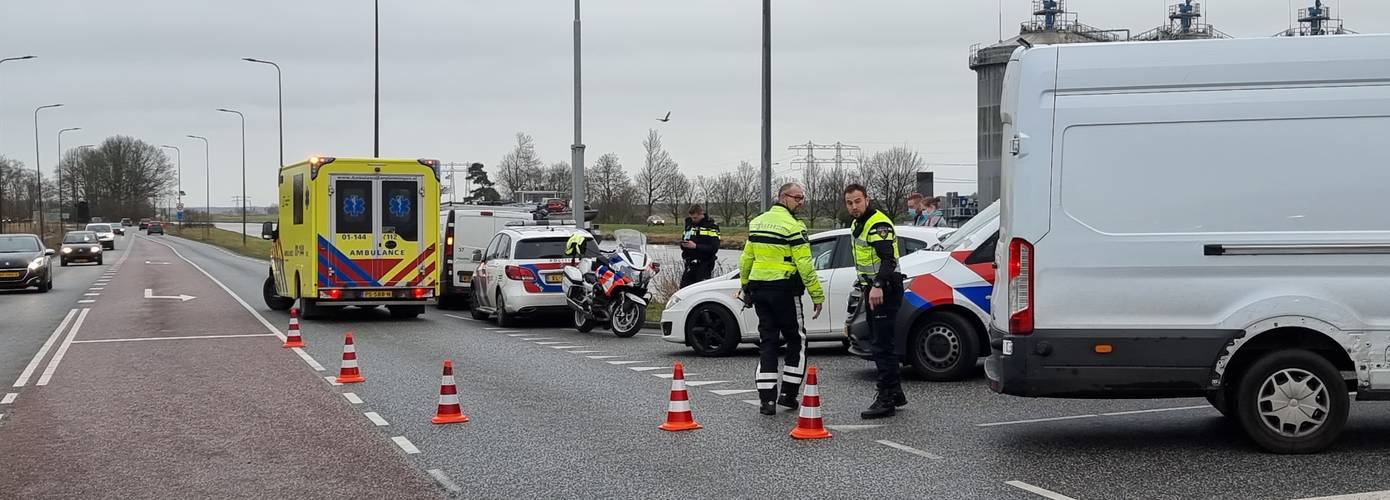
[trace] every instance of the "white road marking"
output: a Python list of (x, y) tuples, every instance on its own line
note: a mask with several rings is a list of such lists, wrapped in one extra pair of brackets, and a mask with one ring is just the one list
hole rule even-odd
[(761, 401), (759, 400), (741, 400), (742, 402), (754, 405), (755, 406), (761, 406)]
[(730, 395), (746, 393), (755, 392), (758, 390), (756, 389), (733, 389), (731, 390), (727, 389), (725, 390), (709, 390), (714, 394), (723, 396)]
[(1381, 500), (1386, 498), (1390, 498), (1390, 490), (1383, 490), (1381, 491), (1376, 491), (1343, 495), (1319, 497), (1313, 498), (1306, 498), (1300, 500)]
[(548, 341), (544, 342), (535, 342), (536, 344), (541, 345), (567, 344), (566, 343), (568, 342), (560, 341)]
[(586, 356), (587, 358), (592, 359), (606, 359), (623, 357), (624, 356), (614, 355), (600, 355), (596, 356)]
[(888, 440), (876, 440), (877, 443), (916, 455), (935, 460), (939, 460), (943, 458), (941, 456)]
[(502, 329), (502, 328), (489, 327), (485, 327), (484, 330), (493, 331), (503, 330)]
[(1127, 411), (1079, 415), (1011, 421), (976, 424), (977, 427), (988, 427), (1021, 424), (1070, 420), (1092, 418), (1096, 418), (1104, 416), (1121, 416), (1152, 413), (1193, 410), (1211, 408), (1207, 405), (1200, 405), (1198, 406), (1193, 406), (1166, 408)]
[[(553, 338), (541, 337), (535, 337), (531, 338), (521, 338), (520, 340), (530, 341), (545, 340), (553, 340)], [(563, 343), (561, 342), (555, 342), (558, 343)]]
[(18, 393), (8, 393), (0, 400), (0, 404), (11, 404), (17, 399)]
[(521, 332), (517, 330), (508, 329), (506, 330), (495, 330), (496, 333), (503, 334), (517, 333)]
[(728, 381), (686, 381), (686, 385), (689, 386), (695, 387), (707, 385), (724, 383), (728, 383)]
[(568, 351), (569, 353), (574, 354), (600, 353), (605, 352), (607, 351), (595, 350), (586, 350), (584, 351)]
[(92, 297), (102, 295), (99, 293), (84, 293), (84, 296)]
[(336, 377), (334, 376), (325, 376), (324, 379), (329, 383), (334, 386), (341, 386), (342, 384), (336, 381)]
[(157, 337), (149, 337), (110, 339), (80, 340), (76, 340), (69, 342), (76, 344), (101, 343), (124, 342), (144, 341), (167, 340), (219, 339), (226, 338), (261, 337), (273, 336), (267, 333), (265, 334), (239, 334), (219, 335), (197, 336)]
[[(640, 363), (643, 361), (629, 360), (625, 360), (623, 361), (607, 361), (608, 364), (619, 365), (632, 364), (636, 363)], [(618, 357), (617, 355), (613, 357)]]
[(65, 337), (64, 341), (54, 353), (48, 364), (36, 383), (37, 386), (45, 386), (49, 382), (69, 347), (91, 309), (83, 308)]
[(352, 392), (346, 392), (342, 394), (350, 403), (355, 404), (362, 404), (363, 400), (359, 396)]
[(391, 438), (406, 454), (419, 454), (420, 450), (404, 436), (396, 436)]
[(453, 318), (461, 320), (472, 321), (478, 321), (471, 318), (463, 317), (451, 314), (443, 314), (444, 316)]
[(184, 294), (182, 294), (175, 296), (162, 296), (154, 295), (152, 289), (146, 288), (144, 294), (144, 299), (176, 299), (185, 302), (195, 299), (197, 297)]
[(657, 334), (656, 334), (639, 333), (635, 335), (641, 336), (660, 337), (663, 335)]
[[(674, 373), (669, 373), (667, 374), (652, 374), (656, 377), (661, 378), (670, 379), (674, 377)], [(685, 376), (687, 377), (691, 376), (698, 375), (698, 373), (686, 373)]]
[(94, 300), (80, 300), (76, 303), (83, 304), (91, 304), (97, 302)]
[(92, 287), (88, 289), (90, 290), (88, 291), (104, 291), (104, 287)]
[(325, 371), (325, 368), (301, 348), (291, 348), (300, 358), (308, 364), (316, 371)]
[(1100, 415), (1091, 414), (1086, 415), (1082, 415), (1059, 417), (1044, 418), (1013, 421), (976, 424), (977, 427), (986, 427), (1021, 424), (1068, 420), (1090, 418), (1098, 417)]
[(367, 412), (363, 414), (376, 425), (379, 426), (387, 426), (390, 424), (376, 412)]
[(853, 431), (873, 429), (875, 428), (886, 427), (886, 425), (825, 425), (827, 429), (839, 431)]
[(4, 414), (0, 414), (0, 418), (3, 418)]
[(1073, 498), (1020, 481), (1006, 481), (1005, 484), (1052, 500), (1075, 500)]
[(463, 490), (455, 483), (443, 472), (439, 469), (431, 469), (426, 472), (431, 475), (443, 488), (453, 493), (458, 493)]
[(547, 346), (553, 349), (570, 349), (583, 348), (588, 346), (563, 345), (553, 345), (551, 346)]
[(1198, 406), (1167, 408), (1129, 411), (1104, 413), (1100, 414), (1103, 416), (1116, 416), (1140, 414), (1176, 411), (1203, 409), (1211, 408), (1211, 405), (1202, 405)]
[(507, 334), (507, 336), (512, 337), (517, 337), (529, 335), (525, 333), (514, 333), (512, 334)]
[(642, 371), (646, 371), (666, 369), (666, 367), (662, 366), (656, 367), (629, 367), (630, 370), (642, 372)]

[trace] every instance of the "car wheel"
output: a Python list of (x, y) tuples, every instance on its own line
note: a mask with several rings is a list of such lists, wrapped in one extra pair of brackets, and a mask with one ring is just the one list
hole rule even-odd
[(474, 289), (473, 296), (470, 305), (469, 304), (471, 317), (476, 320), (486, 320), (489, 318), (489, 314), (479, 309), (481, 302), (477, 289)]
[(688, 343), (698, 355), (709, 357), (722, 357), (731, 354), (738, 346), (741, 340), (741, 328), (731, 313), (724, 307), (714, 304), (701, 304), (693, 309), (687, 317), (685, 333)]
[(1226, 388), (1221, 388), (1208, 393), (1205, 397), (1209, 404), (1225, 417), (1233, 417)]
[(267, 277), (263, 285), (263, 300), (268, 308), (275, 311), (285, 311), (290, 309), (293, 305), (294, 299), (286, 297), (282, 297), (278, 295), (273, 277)]
[(1338, 369), (1324, 358), (1307, 350), (1291, 349), (1268, 353), (1254, 362), (1240, 377), (1237, 391), (1233, 395), (1238, 420), (1248, 436), (1258, 445), (1268, 451), (1283, 454), (1301, 454), (1318, 452), (1330, 446), (1340, 435), (1349, 413), (1348, 391)]
[(907, 359), (917, 374), (927, 380), (936, 381), (954, 381), (963, 379), (975, 366), (978, 355), (977, 334), (967, 321), (955, 314), (947, 312), (931, 315), (912, 333), (907, 345)]
[(44, 281), (39, 284), (38, 289), (39, 293), (46, 293), (52, 290), (53, 286), (52, 281), (52, 276), (49, 272), (48, 275)]
[(515, 325), (516, 321), (515, 317), (507, 312), (503, 295), (499, 289), (496, 295), (496, 315), (498, 327), (505, 328), (511, 327)]
[(97, 264), (99, 265), (103, 265), (104, 259), (104, 257), (98, 257), (96, 261)]
[(424, 313), (424, 306), (388, 306), (388, 309), (392, 318), (399, 319), (406, 319), (415, 318)]

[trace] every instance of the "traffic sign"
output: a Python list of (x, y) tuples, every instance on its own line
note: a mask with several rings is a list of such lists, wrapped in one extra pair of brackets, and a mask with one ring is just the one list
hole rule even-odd
[(180, 222), (184, 220), (185, 216), (184, 212), (180, 209), (176, 214), (176, 220)]
[(183, 203), (182, 202), (178, 202), (176, 206), (176, 210), (182, 212), (185, 208)]

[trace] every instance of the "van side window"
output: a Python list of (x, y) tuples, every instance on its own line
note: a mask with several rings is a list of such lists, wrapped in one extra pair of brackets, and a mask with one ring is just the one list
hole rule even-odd
[(304, 208), (304, 195), (303, 174), (297, 174), (293, 176), (292, 191), (293, 204), (292, 208), (293, 214), (293, 225), (299, 225), (303, 224)]
[(968, 265), (986, 263), (991, 263), (994, 261), (996, 248), (1000, 234), (997, 230), (992, 235), (967, 257), (964, 263)]

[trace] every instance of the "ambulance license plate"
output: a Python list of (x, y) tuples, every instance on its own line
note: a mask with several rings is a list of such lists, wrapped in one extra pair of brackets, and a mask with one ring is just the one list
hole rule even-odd
[(393, 298), (393, 291), (366, 291), (362, 293), (364, 298)]
[(557, 284), (561, 283), (562, 275), (558, 274), (550, 274), (545, 276), (545, 281), (550, 284)]

